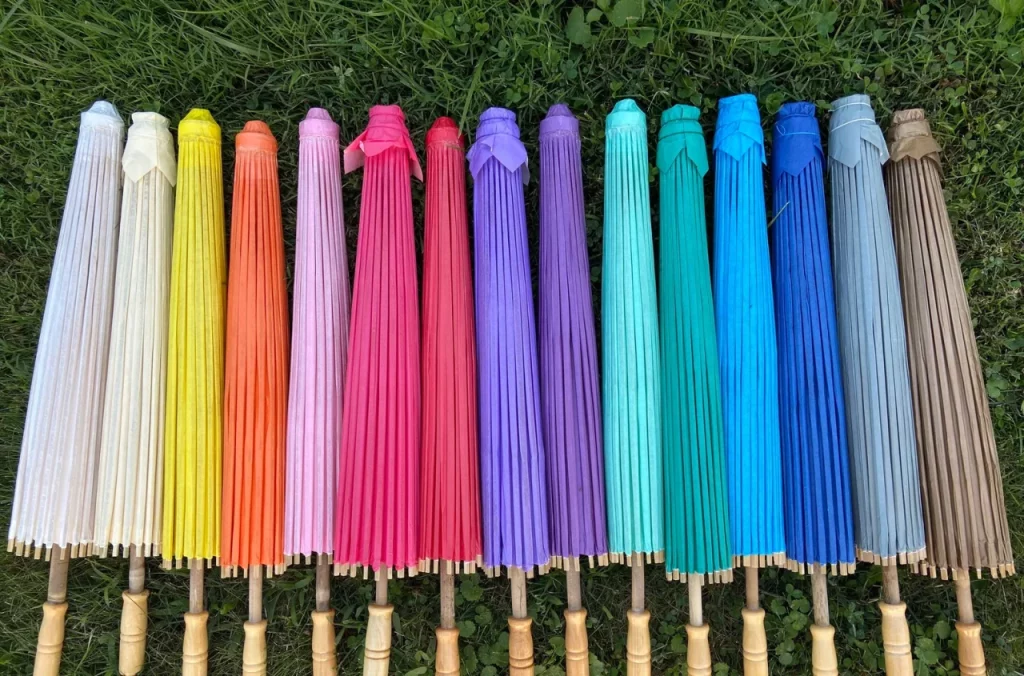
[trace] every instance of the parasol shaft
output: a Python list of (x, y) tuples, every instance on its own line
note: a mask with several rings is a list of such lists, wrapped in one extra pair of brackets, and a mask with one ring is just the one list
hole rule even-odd
[(759, 599), (759, 568), (748, 565), (745, 569), (745, 590), (746, 608), (754, 612), (760, 608)]
[(325, 612), (330, 610), (330, 590), (331, 572), (327, 554), (319, 554), (317, 558), (315, 577), (315, 597), (316, 611), (321, 612)]
[(51, 562), (48, 582), (47, 603), (58, 604), (66, 602), (67, 592), (67, 580), (70, 558), (65, 548), (54, 546), (51, 550)]
[(981, 625), (975, 620), (970, 587), (970, 570), (961, 568), (956, 570), (955, 581), (956, 596), (958, 605), (958, 620), (956, 624), (958, 639), (958, 652), (960, 672), (963, 676), (985, 676), (987, 672), (985, 664), (984, 648), (981, 639)]
[(565, 626), (566, 676), (589, 676), (589, 643), (586, 626), (587, 611), (582, 607), (582, 594), (580, 574), (580, 562), (578, 558), (573, 557), (566, 560), (565, 566), (567, 587), (567, 608), (564, 612)]
[(958, 606), (959, 622), (969, 624), (975, 621), (970, 585), (970, 574), (968, 570), (964, 569), (958, 569), (955, 584), (956, 597)]
[(573, 611), (577, 611), (582, 609), (582, 596), (579, 563), (578, 559), (570, 559), (566, 568), (567, 602), (568, 610)]
[(129, 552), (129, 565), (128, 588), (129, 593), (134, 594), (139, 594), (144, 591), (145, 581), (145, 560), (143, 556), (139, 554), (136, 545), (131, 545)]
[(651, 672), (651, 647), (649, 627), (650, 614), (645, 607), (644, 554), (636, 552), (631, 555), (631, 609), (627, 614), (627, 676), (649, 676)]
[(65, 616), (67, 608), (66, 597), (68, 568), (70, 557), (64, 548), (55, 546), (51, 550), (51, 561), (47, 597), (47, 601), (43, 606), (43, 618), (39, 634), (34, 669), (35, 676), (58, 676), (64, 637)]
[(262, 604), (263, 570), (261, 565), (252, 565), (249, 569), (249, 586), (248, 593), (249, 615), (249, 622), (258, 622), (262, 620)]
[(208, 652), (208, 643), (207, 624), (208, 614), (204, 609), (204, 561), (200, 558), (192, 558), (189, 563), (190, 572), (189, 612), (185, 614), (185, 632), (183, 644), (183, 661), (182, 672), (183, 676), (206, 676), (207, 672)]
[(242, 674), (266, 675), (266, 629), (267, 623), (262, 617), (262, 604), (263, 570), (262, 565), (250, 565), (249, 570), (249, 599), (249, 620), (244, 624), (243, 665)]
[(745, 676), (767, 676), (769, 672), (767, 658), (767, 643), (764, 622), (765, 613), (759, 603), (759, 569), (755, 566), (746, 566), (745, 573), (746, 605), (742, 611), (743, 623), (742, 646)]
[(534, 672), (534, 662), (532, 632), (532, 620), (527, 613), (526, 579), (524, 570), (516, 566), (509, 566), (508, 569), (511, 586), (512, 616), (508, 619), (510, 637), (509, 642), (509, 654), (510, 676), (532, 676)]
[(452, 572), (450, 562), (444, 561), (441, 566), (440, 581), (440, 626), (444, 629), (451, 629), (455, 627), (455, 594), (454, 573)]
[(702, 595), (702, 575), (690, 574), (687, 577), (689, 604), (689, 621), (686, 626), (687, 638), (687, 676), (712, 676), (712, 664), (709, 639), (709, 627), (703, 622)]
[(317, 555), (315, 590), (316, 608), (312, 614), (313, 633), (311, 643), (313, 667), (313, 676), (337, 676), (337, 661), (335, 645), (334, 612), (330, 607), (330, 596), (331, 574), (330, 564), (327, 553)]
[(631, 607), (634, 612), (642, 612), (645, 608), (645, 589), (644, 566), (643, 554), (639, 553), (632, 554), (631, 576), (632, 580), (631, 589)]
[(886, 565), (882, 564), (882, 596), (885, 603), (893, 605), (901, 603), (900, 598), (898, 576), (898, 571), (895, 564)]
[(879, 605), (882, 616), (882, 636), (887, 676), (910, 676), (914, 673), (910, 642), (909, 626), (905, 617), (906, 606), (900, 599), (898, 576), (896, 564), (882, 565), (882, 600)]
[(442, 561), (440, 573), (440, 625), (435, 631), (437, 642), (437, 648), (435, 656), (435, 676), (457, 676), (460, 672), (460, 662), (458, 646), (459, 631), (455, 624), (455, 598), (454, 567), (451, 561)]
[(511, 566), (508, 568), (511, 587), (512, 617), (520, 619), (527, 617), (527, 598), (525, 572), (520, 568)]
[(382, 566), (375, 572), (375, 602), (369, 606), (369, 616), (364, 654), (363, 676), (387, 676), (389, 667), (392, 638), (392, 621), (393, 607), (387, 603), (388, 589), (388, 570)]
[(388, 604), (388, 574), (386, 570), (382, 568), (376, 572), (375, 581), (375, 604), (383, 606)]
[(702, 599), (702, 581), (700, 575), (690, 574), (687, 579), (689, 607), (689, 624), (693, 626), (698, 627), (704, 624), (703, 618)]
[(148, 624), (148, 601), (149, 593), (145, 588), (145, 558), (138, 553), (137, 545), (131, 545), (129, 549), (129, 576), (128, 591), (122, 593), (122, 612), (120, 626), (119, 665), (119, 673), (132, 676), (141, 672), (145, 661), (146, 633)]
[(812, 676), (838, 676), (838, 661), (834, 640), (835, 630), (830, 624), (829, 616), (826, 571), (824, 566), (813, 564), (811, 573), (812, 589), (812, 602), (814, 617), (814, 623), (810, 629), (812, 640)]
[(824, 567), (815, 565), (811, 574), (812, 590), (812, 600), (814, 619), (816, 625), (824, 627), (830, 625), (826, 573)]
[(205, 573), (203, 559), (193, 558), (190, 562), (190, 580), (189, 613), (200, 613), (204, 611), (204, 577)]

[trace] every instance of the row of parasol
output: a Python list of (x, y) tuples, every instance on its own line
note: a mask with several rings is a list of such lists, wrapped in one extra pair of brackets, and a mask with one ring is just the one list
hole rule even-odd
[[(410, 177), (424, 178), (400, 108), (374, 106), (367, 129), (340, 154), (338, 125), (317, 107), (301, 123), (291, 343), (275, 139), (266, 124), (253, 120), (237, 135), (228, 273), (219, 127), (207, 111), (194, 109), (179, 123), (177, 163), (167, 119), (136, 112), (122, 153), (123, 122), (111, 104), (99, 101), (83, 115), (33, 374), (8, 549), (51, 560), (50, 587), (37, 649), (36, 674), (56, 674), (62, 649), (69, 559), (87, 554), (129, 556), (129, 589), (123, 595), (120, 672), (135, 674), (143, 667), (146, 625), (145, 556), (191, 569), (190, 611), (185, 618), (183, 674), (206, 674), (208, 649), (203, 571), (214, 564), (250, 580), (242, 672), (266, 673), (266, 625), (261, 607), (262, 579), (303, 561), (317, 565), (312, 647), (314, 674), (336, 673), (330, 573), (376, 577), (376, 599), (369, 609), (363, 674), (386, 674), (392, 641), (388, 581), (427, 571), (440, 575), (441, 625), (436, 632), (436, 673), (459, 673), (454, 575), (478, 570), (511, 578), (509, 670), (518, 676), (534, 671), (525, 580), (558, 566), (567, 574), (566, 673), (590, 671), (580, 564), (626, 563), (634, 576), (626, 645), (627, 673), (651, 673), (651, 643), (644, 601), (644, 565), (656, 562), (689, 588), (688, 672), (710, 676), (712, 663), (700, 589), (745, 569), (744, 673), (768, 674), (768, 649), (758, 594), (758, 569), (775, 564), (812, 577), (814, 674), (838, 674), (825, 575), (852, 573), (858, 560), (882, 565), (882, 628), (887, 674), (912, 674), (910, 638), (895, 566), (956, 581), (961, 674), (985, 673), (980, 631), (971, 607), (969, 572), (1014, 573), (996, 450), (973, 330), (941, 188), (939, 148), (920, 109), (895, 113), (886, 145), (866, 95), (834, 102), (826, 154), (812, 103), (785, 104), (773, 127), (771, 229), (764, 194), (765, 137), (753, 95), (722, 98), (714, 139), (714, 247), (709, 247), (703, 183), (710, 164), (697, 108), (676, 105), (663, 113), (657, 149), (660, 219), (659, 261), (655, 266), (646, 116), (631, 99), (618, 102), (606, 121), (600, 367), (591, 293), (578, 122), (564, 105), (553, 106), (540, 126), (539, 321), (535, 320), (524, 189), (529, 159), (511, 110), (485, 110), (468, 154), (455, 122), (441, 117), (428, 132), (422, 294), (418, 287)], [(341, 196), (341, 166), (363, 172), (356, 269), (350, 293)], [(473, 256), (471, 262), (465, 175), (473, 177)], [(825, 168), (830, 175), (831, 219), (825, 213)]]

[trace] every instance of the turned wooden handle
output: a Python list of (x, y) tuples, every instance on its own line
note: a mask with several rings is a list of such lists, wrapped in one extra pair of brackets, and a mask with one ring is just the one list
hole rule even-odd
[(709, 639), (709, 626), (705, 624), (698, 626), (686, 624), (687, 640), (687, 658), (688, 676), (712, 676), (712, 663)]
[(768, 676), (767, 643), (764, 624), (765, 612), (761, 607), (755, 610), (743, 608), (742, 613), (743, 622), (742, 645), (744, 672), (744, 676)]
[(958, 638), (959, 671), (962, 676), (986, 676), (985, 656), (981, 636), (981, 626), (979, 622), (965, 623), (957, 622), (956, 627)]
[(43, 617), (38, 637), (37, 648), (34, 666), (34, 676), (58, 676), (64, 639), (65, 627), (65, 619), (68, 606), (67, 602), (59, 603), (45, 602), (42, 607)]
[(148, 620), (148, 606), (149, 590), (144, 590), (139, 593), (133, 593), (126, 591), (122, 593), (122, 611), (120, 628), (119, 669), (120, 674), (127, 676), (134, 676), (142, 671), (145, 660), (146, 636)]
[(566, 663), (565, 668), (566, 676), (589, 676), (589, 650), (586, 623), (587, 613), (585, 609), (564, 611), (565, 627), (565, 653)]
[(838, 661), (834, 641), (835, 629), (831, 626), (823, 626), (812, 624), (810, 628), (812, 639), (812, 676), (838, 676)]
[(364, 653), (363, 676), (386, 676), (388, 672), (392, 639), (392, 624), (393, 606), (389, 604), (385, 605), (370, 604)]
[(528, 617), (524, 618), (508, 617), (509, 633), (509, 676), (534, 676), (534, 655), (532, 635), (532, 619)]
[(646, 610), (638, 612), (631, 610), (627, 613), (628, 628), (626, 645), (627, 655), (627, 676), (649, 676), (651, 672), (651, 647), (649, 627), (650, 613)]
[(312, 616), (313, 629), (312, 640), (312, 656), (313, 676), (335, 676), (337, 672), (334, 619), (335, 613), (332, 609), (327, 611), (313, 611)]
[(460, 676), (460, 662), (458, 640), (460, 631), (456, 628), (446, 628), (438, 627), (435, 632), (437, 641), (437, 648), (435, 658), (435, 675)]
[(245, 634), (243, 648), (243, 657), (242, 674), (249, 674), (265, 676), (266, 672), (266, 634), (267, 620), (262, 620), (258, 622), (247, 621), (244, 625)]
[(208, 660), (208, 635), (207, 631), (208, 611), (190, 612), (184, 615), (185, 627), (183, 650), (182, 676), (206, 676)]
[(913, 676), (914, 672), (911, 650), (909, 627), (905, 616), (906, 604), (902, 602), (893, 604), (883, 602), (879, 603), (882, 616), (882, 634), (883, 646), (887, 676)]

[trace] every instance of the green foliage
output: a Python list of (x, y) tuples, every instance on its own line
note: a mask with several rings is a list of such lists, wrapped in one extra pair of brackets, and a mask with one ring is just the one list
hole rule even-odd
[[(435, 117), (449, 114), (471, 133), (478, 113), (491, 104), (514, 106), (535, 168), (538, 123), (552, 103), (564, 100), (580, 116), (591, 274), (598, 303), (601, 275), (604, 117), (617, 98), (633, 96), (648, 113), (652, 158), (660, 112), (678, 101), (700, 107), (710, 143), (719, 97), (740, 91), (757, 93), (770, 137), (770, 117), (785, 100), (815, 100), (824, 119), (830, 100), (853, 91), (871, 93), (884, 126), (896, 108), (924, 106), (943, 151), (945, 190), (975, 324), (1001, 457), (1015, 550), (1024, 552), (1024, 253), (1024, 81), (1020, 0), (980, 3), (795, 0), (680, 0), (652, 1), (328, 0), (288, 3), (265, 0), (82, 0), (12, 0), (0, 8), (0, 522), (7, 519), (36, 344), (81, 110), (101, 96), (111, 99), (125, 116), (136, 110), (158, 110), (176, 123), (192, 106), (208, 106), (223, 127), (226, 198), (230, 201), (234, 136), (248, 118), (263, 118), (277, 135), (289, 265), (295, 224), (297, 125), (310, 105), (325, 105), (340, 122), (346, 142), (362, 129), (371, 103), (402, 103), (417, 147)], [(63, 674), (116, 674), (118, 625), (127, 565), (118, 560), (82, 560), (72, 564)], [(829, 580), (830, 605), (842, 674), (880, 674), (879, 569), (862, 565), (854, 577)], [(460, 577), (456, 599), (464, 673), (495, 676), (507, 670), (508, 580)], [(47, 566), (0, 552), (0, 673), (30, 674)], [(265, 584), (270, 675), (308, 674), (313, 570), (300, 566)], [(787, 572), (767, 571), (760, 577), (773, 674), (807, 674), (809, 661), (810, 581)], [(956, 661), (956, 606), (951, 583), (902, 575), (918, 674), (952, 674)], [(618, 567), (583, 572), (593, 676), (625, 674), (625, 614), (629, 601), (629, 569)], [(422, 575), (389, 585), (396, 612), (392, 668), (394, 674), (432, 674), (439, 597), (436, 577)], [(974, 582), (975, 602), (992, 675), (1011, 674), (1024, 663), (1024, 579)], [(147, 585), (151, 592), (147, 674), (179, 672), (183, 614), (187, 608), (188, 574), (149, 563)], [(656, 674), (686, 674), (686, 590), (649, 565), (647, 588)], [(207, 575), (212, 674), (238, 674), (246, 607), (246, 583)], [(528, 582), (539, 673), (560, 674), (564, 667), (565, 576), (556, 572)], [(739, 675), (743, 587), (742, 580), (703, 591), (716, 676)], [(341, 577), (332, 585), (341, 673), (359, 674), (371, 583)], [(358, 173), (343, 180), (349, 253), (355, 252), (360, 180)], [(537, 243), (537, 179), (527, 192), (530, 238)], [(416, 222), (422, 219), (422, 191), (415, 188)]]

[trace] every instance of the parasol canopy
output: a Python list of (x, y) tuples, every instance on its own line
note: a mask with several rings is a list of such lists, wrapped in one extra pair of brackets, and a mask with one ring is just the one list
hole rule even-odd
[(657, 304), (651, 220), (646, 116), (632, 99), (618, 101), (606, 120), (605, 197), (604, 245), (602, 275), (603, 420), (609, 547), (613, 561), (626, 563), (632, 554), (663, 555), (664, 547), (661, 434), (661, 404)]
[(847, 409), (847, 424), (857, 558), (882, 565), (917, 562), (924, 555), (924, 538), (916, 447), (907, 358), (907, 347), (891, 226), (886, 206), (881, 166), (889, 156), (868, 95), (852, 95), (833, 102), (828, 146), (831, 193), (832, 254), (835, 276), (838, 336)]
[(762, 167), (765, 162), (763, 133), (755, 97), (747, 93), (721, 99), (714, 139), (715, 167), (715, 197), (714, 286), (730, 508), (730, 529), (734, 561), (745, 566), (779, 565), (784, 561), (785, 541), (783, 526), (777, 352)]
[(660, 189), (660, 311), (663, 414), (662, 438), (665, 476), (666, 572), (675, 581), (694, 574), (708, 581), (730, 581), (732, 572), (720, 378), (706, 228), (703, 181), (708, 169), (707, 151), (697, 107), (676, 105), (662, 113), (657, 155)]
[(268, 126), (262, 121), (249, 121), (236, 137), (235, 172), (232, 208), (231, 264), (228, 285), (225, 374), (223, 511), (221, 567), (230, 576), (239, 568), (246, 572), (252, 566), (266, 566), (268, 571), (281, 572), (284, 568), (284, 508), (288, 359), (287, 299), (285, 285), (284, 253), (277, 165), (277, 143)]
[(503, 567), (516, 567), (530, 574), (538, 567), (544, 573), (550, 561), (549, 528), (535, 327), (523, 187), (528, 179), (527, 153), (520, 139), (514, 112), (501, 108), (489, 108), (481, 114), (474, 144), (466, 156), (474, 180), (475, 290), (478, 339), (480, 442), (484, 540), (484, 565), (493, 573)]
[(410, 173), (422, 180), (420, 167), (399, 106), (375, 106), (370, 109), (368, 126), (344, 152), (345, 172), (364, 167), (358, 244), (349, 339), (349, 357), (345, 384), (340, 473), (335, 518), (335, 572), (355, 574), (357, 569), (397, 569), (399, 577), (417, 572), (419, 560), (418, 544), (421, 407), (419, 321)]
[(540, 126), (540, 197), (539, 344), (542, 417), (547, 464), (548, 494), (552, 554), (556, 565), (564, 565), (564, 560), (585, 557), (606, 562), (608, 549), (605, 512), (604, 467), (598, 366), (585, 219), (579, 123), (564, 103), (552, 106)]
[(94, 545), (104, 556), (109, 548), (126, 556), (133, 545), (141, 557), (159, 554), (161, 540), (166, 367), (169, 291), (176, 168), (174, 146), (167, 119), (158, 113), (134, 112), (122, 160), (124, 178), (113, 307), (98, 474)]
[(906, 318), (910, 380), (915, 412), (927, 554), (920, 568), (921, 572), (946, 579), (951, 571), (974, 569), (979, 576), (986, 569), (996, 578), (1015, 573), (998, 457), (977, 345), (955, 244), (943, 194), (939, 149), (922, 109), (896, 111), (888, 135), (891, 160), (884, 170)]
[(839, 347), (824, 191), (824, 157), (813, 103), (799, 102), (782, 105), (775, 124), (772, 158), (773, 215), (772, 241), (779, 366), (780, 415), (786, 555), (789, 569), (805, 573), (810, 568), (831, 566), (833, 572), (850, 573), (854, 567), (852, 504), (846, 431), (846, 416), (839, 357)]
[(343, 393), (348, 343), (350, 287), (342, 206), (339, 128), (323, 108), (311, 108), (299, 127), (298, 197), (296, 231), (292, 343), (287, 426), (287, 455), (284, 532), (284, 553), (287, 564), (295, 562), (301, 557), (333, 553), (335, 503), (341, 435)]
[(94, 540), (97, 471), (101, 440), (101, 428), (114, 293), (124, 125), (114, 105), (99, 100), (80, 116), (79, 136), (69, 182), (40, 334), (26, 415), (8, 538), (8, 551), (38, 558), (55, 546), (63, 549), (62, 556), (76, 557), (90, 553)]

